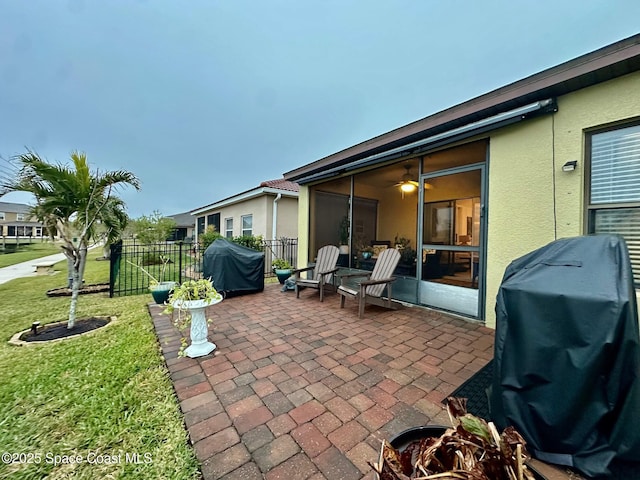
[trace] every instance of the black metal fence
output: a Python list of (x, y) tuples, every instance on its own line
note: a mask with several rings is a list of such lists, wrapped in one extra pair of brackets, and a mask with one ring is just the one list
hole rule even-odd
[(297, 238), (282, 238), (275, 240), (263, 240), (265, 257), (265, 276), (273, 276), (274, 274), (271, 266), (273, 261), (277, 258), (283, 259), (289, 262), (293, 267), (297, 267), (297, 252), (298, 242)]
[[(139, 244), (129, 240), (111, 245), (110, 271), (110, 296), (136, 295), (148, 292), (149, 285), (155, 281), (174, 281), (180, 283), (191, 278), (197, 279), (201, 277), (202, 267), (202, 252), (198, 252), (194, 244), (179, 242), (166, 242), (154, 244)], [(297, 266), (297, 239), (282, 238), (280, 239), (263, 241), (263, 250), (265, 254), (265, 276), (274, 276), (271, 265), (276, 258), (286, 259), (293, 266)]]
[(151, 282), (174, 281), (180, 283), (190, 277), (196, 278), (201, 270), (201, 264), (191, 245), (181, 242), (166, 242), (154, 244), (138, 244), (129, 241), (117, 243), (111, 246), (110, 270), (110, 297), (146, 293)]

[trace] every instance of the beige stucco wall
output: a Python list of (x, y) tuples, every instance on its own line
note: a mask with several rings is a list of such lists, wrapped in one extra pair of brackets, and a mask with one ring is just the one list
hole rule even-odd
[(221, 233), (225, 234), (225, 219), (229, 218), (233, 218), (233, 236), (240, 236), (242, 232), (242, 226), (241, 217), (245, 215), (253, 215), (253, 235), (261, 235), (265, 236), (267, 222), (265, 221), (266, 211), (266, 196), (252, 198), (239, 203), (212, 210), (198, 215), (198, 217), (202, 216), (206, 216), (213, 213), (220, 213), (220, 219)]
[[(265, 239), (272, 239), (273, 216), (273, 201), (276, 195), (261, 194), (263, 195), (234, 204), (204, 212), (197, 215), (200, 217), (215, 213), (220, 213), (220, 233), (225, 234), (225, 219), (233, 217), (233, 236), (240, 236), (242, 232), (242, 226), (241, 217), (245, 215), (253, 215), (253, 236), (261, 235)], [(282, 197), (278, 204), (277, 233), (278, 238), (285, 236), (291, 238), (297, 237), (297, 199), (290, 197)]]
[(285, 237), (290, 238), (294, 238), (298, 237), (298, 198), (282, 197), (278, 203), (277, 228), (276, 234), (277, 238)]
[(299, 188), (298, 205), (298, 223), (297, 227), (298, 231), (298, 249), (297, 253), (298, 257), (298, 266), (303, 266), (309, 264), (309, 257), (308, 253), (309, 249), (309, 232), (310, 216), (309, 193), (309, 187), (301, 185)]
[[(640, 72), (558, 98), (558, 112), (493, 132), (490, 140), (488, 206), (488, 228), (485, 320), (488, 327), (495, 327), (495, 299), (505, 269), (511, 261), (558, 238), (584, 234), (584, 193), (585, 131), (640, 116)], [(572, 172), (562, 172), (562, 166), (569, 160), (578, 160), (578, 168)]]

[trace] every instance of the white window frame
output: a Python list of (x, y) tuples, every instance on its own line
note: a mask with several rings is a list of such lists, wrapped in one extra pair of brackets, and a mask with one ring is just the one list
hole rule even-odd
[[(618, 234), (625, 238), (629, 250), (636, 288), (640, 285), (640, 247), (638, 247), (640, 238), (635, 230), (640, 224), (640, 188), (636, 179), (640, 177), (640, 122), (616, 126), (587, 133), (585, 151), (587, 156), (585, 182), (585, 223), (588, 233)], [(621, 134), (616, 139), (616, 132)], [(630, 181), (624, 182), (627, 177)]]
[(224, 219), (225, 230), (224, 234), (226, 238), (230, 239), (233, 238), (233, 217), (228, 217)]
[[(241, 235), (244, 236), (252, 236), (253, 234), (253, 216), (254, 215), (250, 214), (249, 215), (245, 215), (241, 216)], [(248, 220), (250, 223), (250, 228), (245, 228), (245, 220)]]
[(17, 213), (16, 216), (16, 221), (25, 221), (25, 214), (23, 213)]
[(0, 212), (0, 220), (5, 220), (6, 218), (5, 212)]

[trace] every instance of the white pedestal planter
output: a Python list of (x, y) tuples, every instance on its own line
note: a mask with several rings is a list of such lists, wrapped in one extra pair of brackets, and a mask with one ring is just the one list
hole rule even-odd
[(177, 301), (172, 305), (177, 309), (188, 310), (191, 316), (190, 329), (190, 334), (191, 342), (190, 346), (185, 349), (185, 353), (189, 358), (194, 358), (210, 354), (217, 346), (213, 343), (208, 341), (208, 325), (205, 313), (206, 307), (222, 302), (222, 298), (208, 303), (204, 300), (182, 301)]

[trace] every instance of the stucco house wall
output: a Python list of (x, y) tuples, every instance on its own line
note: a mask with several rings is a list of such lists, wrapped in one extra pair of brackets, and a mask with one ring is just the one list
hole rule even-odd
[(310, 237), (314, 234), (310, 228), (310, 204), (309, 187), (305, 185), (300, 185), (298, 195), (298, 219), (297, 226), (299, 234), (298, 237), (298, 249), (297, 253), (298, 259), (298, 265), (308, 265), (309, 261), (309, 247)]
[[(272, 180), (264, 182), (257, 188), (249, 190), (189, 212), (195, 217), (193, 222), (197, 225), (199, 219), (204, 219), (213, 214), (220, 214), (220, 231), (221, 235), (226, 235), (225, 220), (229, 218), (233, 218), (233, 236), (242, 236), (242, 216), (252, 215), (252, 234), (256, 236), (260, 235), (266, 240), (284, 237), (293, 238), (297, 237), (298, 193), (298, 184), (282, 180)], [(274, 201), (278, 196), (276, 222), (277, 232), (273, 233), (274, 213)]]
[[(633, 73), (623, 77), (577, 91), (558, 98), (558, 112), (493, 132), (490, 134), (486, 297), (485, 319), (487, 326), (495, 327), (495, 300), (505, 268), (513, 260), (558, 238), (587, 234), (584, 222), (585, 199), (584, 195), (585, 173), (585, 134), (591, 129), (601, 128), (613, 123), (627, 121), (640, 116), (640, 73)], [(570, 172), (561, 171), (564, 162), (578, 160), (577, 170)]]
[(217, 210), (214, 213), (220, 212), (220, 217), (222, 233), (224, 234), (225, 219), (229, 218), (233, 218), (233, 235), (238, 236), (242, 235), (242, 224), (241, 217), (245, 215), (253, 215), (253, 236), (261, 235), (266, 238), (267, 232), (265, 218), (267, 214), (266, 209), (266, 197), (258, 197), (252, 199), (246, 200), (240, 203), (227, 206)]
[[(298, 211), (298, 199), (294, 198), (284, 197), (278, 201), (278, 215), (276, 221), (276, 226), (277, 230), (274, 236), (271, 230), (272, 226), (269, 227), (270, 238), (280, 238), (284, 237), (289, 238), (296, 238), (298, 235), (297, 221)], [(271, 210), (273, 207), (273, 200), (271, 203)]]

